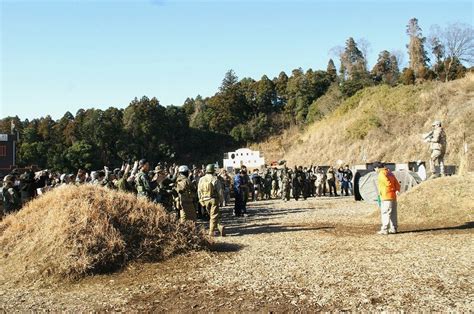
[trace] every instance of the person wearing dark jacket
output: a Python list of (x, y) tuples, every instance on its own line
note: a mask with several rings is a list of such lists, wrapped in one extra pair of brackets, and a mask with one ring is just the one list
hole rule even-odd
[[(337, 194), (336, 185), (336, 170), (335, 172), (334, 167), (331, 166), (328, 170), (327, 173), (327, 184), (328, 182), (330, 196), (340, 196)], [(333, 193), (334, 191), (334, 195)]]
[(34, 171), (33, 173), (32, 169), (28, 169), (25, 173), (20, 176), (20, 188), (21, 200), (23, 204), (24, 204), (31, 200), (35, 197), (36, 193), (35, 176)]
[(341, 186), (345, 196), (349, 196), (349, 190), (352, 195), (352, 184), (353, 174), (351, 170), (349, 169), (349, 165), (345, 165), (345, 166), (342, 172), (342, 179)]

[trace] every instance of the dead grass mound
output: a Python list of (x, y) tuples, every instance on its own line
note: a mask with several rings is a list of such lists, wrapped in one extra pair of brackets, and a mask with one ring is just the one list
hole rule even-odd
[(0, 262), (1, 266), (0, 276), (4, 279), (12, 275), (16, 278), (22, 277), (41, 278), (76, 279), (87, 275), (118, 270), (131, 261), (157, 261), (165, 259), (175, 254), (208, 248), (209, 243), (203, 232), (194, 223), (179, 223), (160, 206), (135, 197), (131, 194), (122, 193), (92, 186), (76, 187), (72, 186), (57, 189), (31, 202), (18, 213), (7, 217), (0, 223)]
[[(462, 225), (474, 221), (474, 203), (472, 195), (472, 187), (474, 184), (474, 174), (470, 173), (462, 176), (453, 176), (440, 178), (426, 181), (416, 186), (407, 192), (400, 195), (398, 199), (398, 219), (400, 225), (439, 227)], [(381, 219), (379, 210), (375, 210), (370, 216), (373, 221)]]
[(471, 173), (463, 176), (452, 176), (426, 181), (403, 194), (399, 198), (399, 220), (407, 223), (424, 224), (462, 224), (474, 221), (474, 203), (472, 195), (472, 187), (474, 184), (474, 174)]

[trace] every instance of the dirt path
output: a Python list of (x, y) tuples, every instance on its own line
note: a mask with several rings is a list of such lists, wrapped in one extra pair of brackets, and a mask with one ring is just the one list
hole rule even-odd
[(265, 201), (250, 204), (250, 217), (236, 219), (231, 217), (229, 208), (224, 209), (224, 220), (228, 228), (228, 237), (217, 239), (213, 251), (194, 253), (157, 264), (134, 264), (119, 274), (96, 276), (73, 284), (67, 283), (48, 285), (39, 282), (27, 284), (0, 280), (0, 310), (123, 310), (190, 311), (273, 311), (338, 310), (403, 310), (474, 311), (473, 224), (455, 226), (411, 226), (406, 222), (400, 221), (400, 235), (377, 236), (378, 221), (365, 217), (374, 210), (373, 206), (346, 199), (332, 199), (326, 198), (295, 202)]

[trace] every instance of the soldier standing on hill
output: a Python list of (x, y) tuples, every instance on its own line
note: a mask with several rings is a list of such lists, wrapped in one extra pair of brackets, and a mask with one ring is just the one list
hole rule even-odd
[[(432, 125), (433, 129), (432, 135), (429, 139), (431, 152), (430, 169), (432, 174), (430, 178), (437, 178), (441, 173), (441, 177), (445, 175), (444, 168), (444, 157), (446, 150), (447, 143), (446, 136), (445, 132), (441, 125), (441, 121), (434, 121)], [(437, 162), (439, 166), (440, 173), (438, 175), (435, 166)]]
[(198, 191), (199, 200), (202, 206), (208, 211), (210, 218), (210, 223), (209, 236), (215, 236), (217, 229), (221, 236), (225, 236), (225, 229), (220, 221), (220, 209), (219, 209), (221, 190), (221, 186), (220, 182), (214, 174), (215, 172), (215, 167), (212, 163), (206, 166), (206, 175), (199, 180)]

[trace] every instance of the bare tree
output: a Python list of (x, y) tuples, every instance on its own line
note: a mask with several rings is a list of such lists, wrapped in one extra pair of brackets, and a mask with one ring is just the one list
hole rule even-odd
[[(459, 23), (455, 23), (453, 24), (448, 24), (445, 28), (435, 25), (431, 28), (431, 38), (435, 39), (443, 46), (445, 55), (447, 61), (447, 72), (449, 72), (455, 61), (463, 62), (470, 65), (474, 64), (474, 30), (471, 25)], [(446, 75), (446, 80), (449, 78)]]
[(362, 53), (365, 60), (365, 67), (366, 71), (368, 67), (367, 61), (368, 63), (368, 56), (372, 51), (370, 42), (366, 39), (365, 38), (361, 38), (356, 41), (356, 42), (359, 49)]
[(406, 67), (406, 59), (405, 61), (406, 55), (403, 51), (399, 49), (397, 50), (393, 50), (390, 52), (392, 56), (393, 56), (396, 58), (397, 62), (399, 68), (402, 69)]
[(330, 58), (339, 59), (344, 52), (344, 47), (340, 45), (332, 47), (329, 51), (328, 54)]
[(465, 24), (458, 23), (448, 25), (441, 37), (444, 42), (445, 47), (446, 51), (448, 57), (454, 57), (458, 59), (462, 62), (465, 62), (469, 64), (474, 64), (474, 30), (472, 26)]

